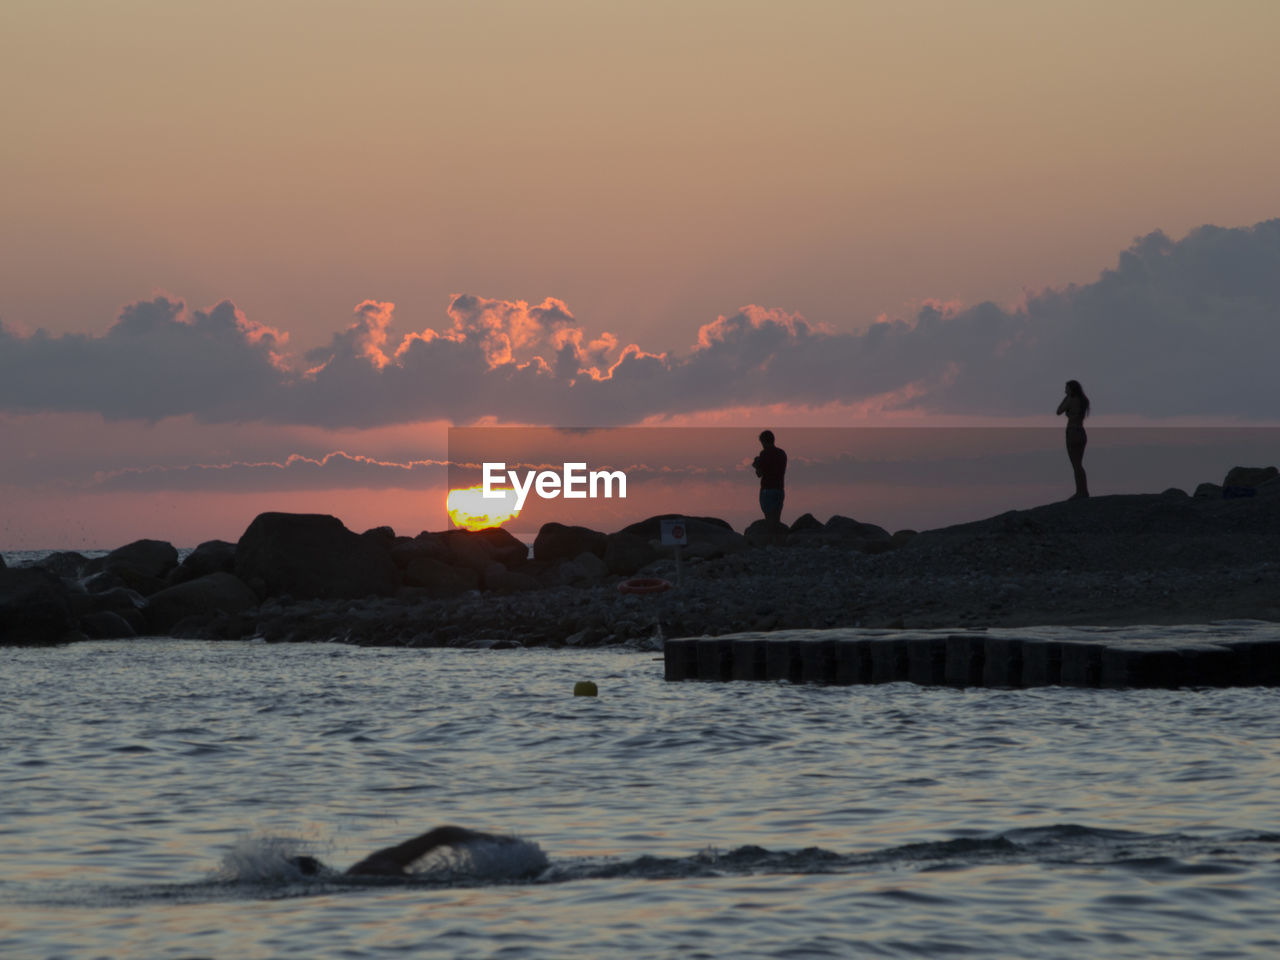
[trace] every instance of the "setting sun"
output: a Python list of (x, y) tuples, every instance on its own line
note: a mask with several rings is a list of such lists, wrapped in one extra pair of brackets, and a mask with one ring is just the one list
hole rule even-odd
[(484, 498), (482, 485), (449, 490), (446, 507), (450, 519), (455, 526), (470, 530), (479, 530), (499, 526), (518, 515), (519, 511), (515, 507), (516, 492), (509, 488), (498, 488), (493, 492), (502, 494), (501, 498)]

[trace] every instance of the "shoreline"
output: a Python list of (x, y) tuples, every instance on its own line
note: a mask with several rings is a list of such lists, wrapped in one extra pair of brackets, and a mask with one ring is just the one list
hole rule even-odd
[[(848, 518), (801, 518), (776, 546), (755, 524), (742, 535), (714, 518), (690, 519), (680, 587), (641, 596), (619, 593), (618, 584), (632, 576), (677, 580), (671, 549), (658, 547), (656, 517), (612, 534), (556, 524), (544, 525), (530, 560), (523, 544), (499, 530), (397, 536), (387, 528), (353, 534), (332, 517), (272, 513), (258, 518), (236, 545), (216, 540), (195, 549), (180, 565), (171, 545), (141, 540), (97, 560), (55, 553), (39, 566), (0, 571), (10, 585), (7, 620), (0, 614), (0, 644), (69, 642), (80, 639), (144, 636), (215, 639), (263, 638), (269, 642), (332, 641), (364, 645), (425, 647), (630, 646), (657, 651), (666, 639), (778, 630), (847, 627), (902, 629), (1186, 624), (1225, 620), (1280, 621), (1280, 498), (1270, 493), (1227, 499), (1170, 492), (1060, 502), (933, 530), (889, 532)], [(31, 595), (12, 599), (17, 580)]]

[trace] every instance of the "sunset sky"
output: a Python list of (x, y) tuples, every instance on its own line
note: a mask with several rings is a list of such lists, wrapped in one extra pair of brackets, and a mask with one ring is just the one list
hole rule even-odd
[(476, 423), (820, 425), (1008, 423), (1052, 426), (1063, 379), (1082, 380), (1101, 423), (1277, 423), (1275, 362), (1280, 353), (1280, 78), (1280, 5), (1267, 0), (1171, 0), (910, 2), (704, 0), (469, 2), (4, 0), (0, 23), (0, 550), (110, 547), (146, 535), (188, 546), (212, 537), (235, 540), (256, 513), (272, 508), (335, 513), (356, 530), (388, 522), (404, 533), (437, 526), (447, 425)]

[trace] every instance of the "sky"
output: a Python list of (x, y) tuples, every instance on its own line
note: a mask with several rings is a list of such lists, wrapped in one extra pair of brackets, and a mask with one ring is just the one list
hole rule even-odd
[(1100, 423), (1275, 423), (1274, 356), (1280, 355), (1280, 59), (1280, 7), (1268, 0), (1080, 2), (661, 2), (387, 2), (6, 0), (0, 13), (0, 550), (109, 547), (146, 535), (188, 546), (213, 537), (235, 540), (255, 514), (271, 508), (334, 513), (357, 530), (385, 522), (408, 534), (435, 525), (450, 424), (828, 426), (1053, 423), (1064, 379), (1084, 382)]

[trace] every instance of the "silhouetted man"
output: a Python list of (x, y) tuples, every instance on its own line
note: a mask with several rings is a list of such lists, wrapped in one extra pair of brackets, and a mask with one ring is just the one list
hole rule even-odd
[(760, 482), (759, 500), (765, 519), (774, 525), (779, 524), (784, 500), (784, 479), (787, 463), (787, 456), (784, 450), (776, 446), (774, 434), (769, 430), (765, 430), (758, 436), (762, 449), (752, 463)]

